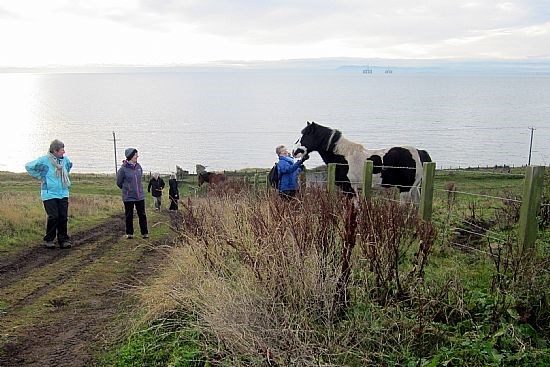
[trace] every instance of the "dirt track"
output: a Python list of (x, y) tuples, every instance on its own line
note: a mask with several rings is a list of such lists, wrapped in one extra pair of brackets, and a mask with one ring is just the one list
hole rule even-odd
[(5, 258), (0, 259), (0, 366), (92, 366), (94, 356), (117, 337), (128, 331), (126, 319), (134, 301), (133, 297), (127, 290), (149, 278), (165, 255), (160, 249), (167, 239), (154, 241), (138, 238), (127, 240), (123, 238), (123, 219), (118, 215), (89, 230), (72, 235), (73, 249), (44, 249), (41, 243), (33, 244)]

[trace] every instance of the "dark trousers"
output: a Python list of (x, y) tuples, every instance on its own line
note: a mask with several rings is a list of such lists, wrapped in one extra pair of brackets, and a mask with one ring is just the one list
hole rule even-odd
[(59, 244), (70, 240), (67, 232), (68, 214), (68, 198), (66, 197), (61, 199), (53, 199), (42, 201), (47, 215), (47, 224), (46, 233), (44, 237), (44, 241), (51, 242), (57, 237)]
[(140, 201), (132, 201), (124, 202), (125, 212), (126, 234), (133, 235), (134, 233), (133, 220), (134, 206), (135, 206), (139, 220), (139, 224), (142, 235), (148, 234), (147, 221), (145, 210), (145, 199)]
[(170, 205), (169, 210), (178, 210), (178, 200), (177, 198), (170, 195), (169, 197), (170, 199)]

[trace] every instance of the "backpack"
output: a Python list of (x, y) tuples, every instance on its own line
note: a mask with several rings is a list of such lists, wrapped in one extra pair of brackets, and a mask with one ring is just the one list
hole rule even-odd
[(270, 186), (276, 189), (278, 189), (279, 183), (278, 166), (278, 162), (277, 164), (276, 162), (269, 172), (268, 177), (268, 179)]

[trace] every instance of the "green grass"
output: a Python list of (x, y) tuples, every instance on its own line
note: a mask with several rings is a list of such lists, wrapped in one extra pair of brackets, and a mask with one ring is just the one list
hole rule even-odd
[[(537, 291), (530, 295), (526, 289), (508, 289), (501, 295), (493, 289), (496, 271), (495, 265), (488, 255), (488, 246), (496, 240), (485, 239), (467, 251), (453, 246), (450, 241), (454, 234), (448, 228), (460, 226), (465, 218), (471, 220), (471, 216), (489, 221), (496, 221), (498, 214), (504, 211), (512, 212), (517, 209), (503, 199), (521, 197), (523, 190), (523, 169), (514, 169), (510, 174), (473, 170), (451, 171), (437, 171), (436, 176), (434, 202), (434, 222), (439, 234), (425, 274), (425, 295), (441, 292), (449, 281), (454, 279), (455, 293), (449, 293), (449, 298), (440, 300), (450, 302), (449, 309), (464, 312), (460, 317), (451, 313), (448, 320), (425, 320), (424, 331), (412, 345), (401, 345), (396, 339), (393, 351), (383, 356), (383, 351), (373, 350), (374, 360), (384, 360), (388, 365), (425, 366), (545, 366), (550, 364), (550, 336), (547, 329), (536, 329), (529, 323), (521, 320), (515, 306), (520, 302), (537, 302)], [(368, 302), (368, 295), (356, 294), (352, 306), (341, 324), (335, 325), (331, 332), (345, 335), (352, 330), (367, 330), (363, 340), (354, 338), (349, 347), (350, 352), (332, 360), (337, 365), (361, 366), (365, 363), (359, 356), (355, 356), (352, 349), (371, 339), (399, 338), (400, 332), (391, 329), (402, 328), (405, 334), (407, 328), (418, 323), (419, 314), (416, 309), (409, 309), (405, 303), (391, 307), (381, 307)], [(172, 336), (175, 331), (185, 330), (185, 322), (181, 320), (183, 328), (167, 331), (161, 314), (154, 325), (134, 334), (110, 356), (113, 365), (174, 365), (172, 357), (181, 352), (179, 344), (175, 344)], [(540, 230), (537, 245), (539, 258), (548, 259), (550, 252), (550, 230), (546, 227)], [(514, 241), (517, 224), (511, 226), (493, 227), (491, 236)], [(449, 187), (456, 191), (473, 193), (480, 196), (457, 193), (449, 211), (447, 207)], [(181, 343), (193, 343), (195, 336), (183, 333)], [(543, 195), (548, 199), (550, 191), (548, 186), (550, 173), (548, 172)], [(152, 350), (151, 360), (144, 359), (143, 350)], [(538, 311), (549, 313), (548, 305), (541, 305)], [(546, 294), (548, 289), (539, 289), (538, 296)], [(501, 275), (505, 277), (510, 274), (501, 268)], [(239, 365), (257, 365), (240, 361)], [(319, 356), (318, 364), (327, 363)], [(464, 304), (455, 304), (459, 300)], [(419, 350), (419, 345), (426, 350)]]
[[(514, 210), (497, 198), (457, 194), (449, 215), (447, 208), (447, 189), (452, 186), (453, 190), (497, 197), (520, 197), (523, 191), (523, 171), (515, 168), (511, 174), (475, 171), (437, 171), (434, 198), (434, 223), (438, 231), (438, 239), (426, 270), (426, 287), (435, 290), (439, 289), (450, 279), (457, 278), (462, 292), (462, 306), (469, 316), (443, 323), (440, 319), (427, 322), (425, 333), (420, 336), (422, 342), (433, 349), (423, 355), (412, 346), (397, 345), (394, 352), (379, 358), (402, 365), (419, 366), (455, 366), (460, 365), (483, 366), (544, 366), (550, 364), (550, 336), (547, 331), (536, 330), (529, 324), (518, 319), (517, 311), (513, 307), (502, 309), (498, 320), (493, 320), (495, 305), (503, 300), (511, 304), (528, 290), (513, 291), (501, 297), (491, 289), (496, 271), (494, 264), (487, 255), (488, 241), (482, 242), (474, 251), (466, 251), (452, 246), (448, 241), (453, 235), (448, 228), (461, 225), (464, 218), (474, 215), (485, 220), (494, 220), (497, 213), (503, 210)], [(157, 320), (134, 332), (100, 359), (101, 366), (205, 366), (208, 353), (201, 347), (205, 341), (186, 322), (186, 317), (166, 319), (166, 315), (160, 313)], [(42, 237), (44, 215), (39, 198), (39, 187), (35, 180), (26, 175), (0, 172), (0, 206), (17, 207), (13, 214), (5, 214), (10, 221), (0, 220), (0, 252), (4, 243), (9, 243), (8, 247), (29, 240), (38, 240)], [(119, 189), (114, 185), (114, 175), (72, 175), (71, 200), (80, 201), (83, 208), (96, 200), (113, 202), (107, 207), (98, 206), (96, 212), (76, 213), (71, 217), (70, 230), (82, 229), (99, 222), (112, 213), (123, 213)], [(393, 309), (381, 309), (359, 300), (348, 313), (348, 318), (334, 328), (345, 330), (357, 325), (382, 335), (394, 327), (405, 327), (416, 322), (417, 312), (400, 306)], [(550, 252), (550, 230), (546, 227), (540, 230), (537, 242), (538, 256), (548, 259)], [(180, 185), (180, 197), (191, 195), (196, 184), (196, 176), (188, 176)], [(492, 229), (497, 237), (513, 239), (517, 226)], [(151, 234), (152, 239), (163, 238), (170, 230), (167, 226), (159, 224)], [(361, 361), (350, 354), (342, 360), (342, 364), (361, 366)], [(147, 203), (150, 226), (162, 220), (150, 211), (150, 194)], [(550, 198), (548, 171), (543, 195)], [(7, 201), (6, 196), (13, 196), (14, 201)], [(162, 205), (168, 205), (167, 194)], [(526, 301), (534, 300), (530, 294)], [(136, 309), (136, 319), (141, 312)], [(0, 303), (0, 315), (4, 306)]]
[(185, 328), (185, 326), (180, 325), (181, 320), (176, 320), (176, 325), (173, 324), (174, 320), (165, 320), (157, 320), (154, 324), (145, 329), (135, 332), (125, 341), (121, 343), (117, 349), (108, 353), (102, 357), (100, 363), (104, 366), (114, 366), (118, 367), (137, 366), (160, 366), (183, 367), (195, 367), (210, 366), (204, 358), (198, 343), (199, 336), (194, 330)]
[[(6, 252), (32, 242), (40, 242), (44, 234), (46, 215), (40, 197), (40, 186), (37, 180), (25, 173), (13, 173), (0, 171), (0, 252)], [(111, 174), (71, 174), (71, 186), (69, 204), (69, 234), (91, 228), (112, 215), (124, 213), (123, 205), (121, 201), (121, 190), (116, 186), (115, 177)], [(194, 193), (189, 188), (196, 184), (196, 176), (189, 176), (179, 184), (181, 198)], [(151, 206), (152, 201), (151, 195), (147, 193), (146, 198), (147, 211)], [(165, 208), (169, 205), (167, 191), (162, 200)], [(144, 189), (148, 188), (144, 177)]]

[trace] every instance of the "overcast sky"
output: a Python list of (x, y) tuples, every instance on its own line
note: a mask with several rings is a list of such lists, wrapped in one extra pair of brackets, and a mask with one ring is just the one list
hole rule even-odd
[(223, 60), (273, 60), (329, 57), (406, 58), (528, 59), (550, 57), (550, 0), (513, 0), (509, 1), (475, 0), (378, 0), (324, 1), (320, 0), (69, 0), (0, 0), (0, 66), (84, 65), (89, 64), (127, 64), (152, 65), (205, 63)]

